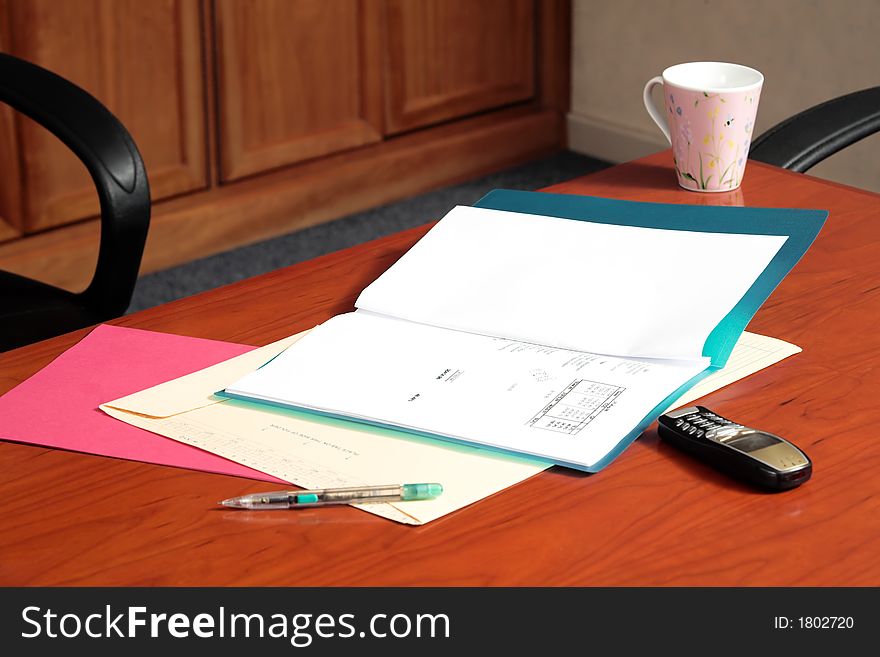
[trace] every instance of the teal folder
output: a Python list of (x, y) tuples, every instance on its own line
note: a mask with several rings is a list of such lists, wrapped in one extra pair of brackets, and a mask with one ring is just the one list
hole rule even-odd
[[(710, 359), (710, 366), (664, 399), (602, 459), (590, 467), (557, 461), (561, 465), (590, 472), (597, 472), (605, 467), (639, 436), (655, 419), (695, 384), (726, 363), (737, 341), (751, 318), (789, 271), (793, 268), (813, 242), (827, 217), (827, 210), (681, 205), (637, 202), (585, 196), (506, 190), (494, 190), (475, 203), (475, 207), (626, 226), (705, 232), (784, 236), (788, 238), (775, 256), (742, 298), (707, 337), (702, 354)], [(403, 431), (430, 438), (438, 438), (430, 433), (402, 429), (393, 425), (367, 420), (355, 421), (395, 431)], [(293, 407), (299, 412), (350, 421), (346, 416)], [(248, 401), (254, 400), (221, 390), (217, 395)], [(290, 405), (261, 401), (265, 404), (280, 406), (290, 409)], [(447, 441), (471, 444), (467, 441), (443, 437)], [(676, 303), (671, 294), (670, 303)]]

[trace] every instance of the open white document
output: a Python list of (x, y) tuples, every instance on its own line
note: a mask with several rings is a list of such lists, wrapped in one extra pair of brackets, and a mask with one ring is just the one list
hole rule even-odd
[(597, 355), (412, 323), (361, 312), (334, 317), (264, 366), (226, 388), (227, 393), (285, 405), (293, 403), (305, 409), (518, 452), (563, 463), (589, 467), (596, 463), (663, 399), (707, 368), (708, 360), (675, 361), (639, 360)]
[(356, 312), (330, 319), (269, 363), (226, 387), (225, 394), (541, 458), (589, 471), (599, 470), (643, 429), (652, 414), (704, 374), (711, 362), (701, 354), (710, 334), (740, 301), (784, 244), (786, 236), (696, 232), (604, 224), (459, 206), (359, 296)]

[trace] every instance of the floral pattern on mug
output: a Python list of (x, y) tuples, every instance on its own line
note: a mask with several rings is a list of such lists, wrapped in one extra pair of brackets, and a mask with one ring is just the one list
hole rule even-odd
[(674, 168), (680, 184), (685, 188), (706, 191), (720, 191), (736, 189), (740, 184), (745, 168), (758, 102), (758, 92), (738, 93), (711, 93), (682, 89), (668, 85), (666, 90), (667, 120), (673, 148)]

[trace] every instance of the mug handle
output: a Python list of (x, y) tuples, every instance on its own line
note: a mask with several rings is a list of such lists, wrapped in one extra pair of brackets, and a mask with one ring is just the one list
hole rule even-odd
[(655, 104), (651, 93), (655, 85), (663, 85), (663, 80), (661, 76), (656, 76), (647, 82), (644, 88), (643, 98), (646, 109), (648, 113), (663, 133), (671, 145), (671, 136), (663, 114)]

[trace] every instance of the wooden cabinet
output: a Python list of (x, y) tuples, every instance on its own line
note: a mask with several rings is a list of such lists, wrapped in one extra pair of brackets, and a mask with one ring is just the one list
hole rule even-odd
[[(564, 115), (567, 110), (569, 0), (0, 0), (0, 49), (56, 71), (92, 93), (123, 121), (143, 154), (152, 189), (153, 217), (141, 271), (148, 272), (321, 222), (552, 152), (563, 145)], [(83, 166), (56, 139), (24, 117), (0, 105), (0, 267), (72, 289), (84, 286), (93, 270), (98, 237), (97, 198)]]

